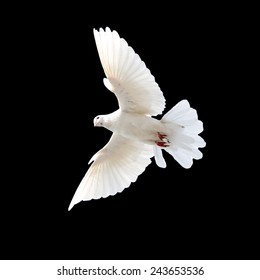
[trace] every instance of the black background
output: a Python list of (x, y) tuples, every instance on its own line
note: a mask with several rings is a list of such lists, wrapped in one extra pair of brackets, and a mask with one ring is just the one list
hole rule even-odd
[[(9, 63), (6, 69), (8, 87), (6, 91), (8, 110), (5, 114), (8, 131), (3, 151), (7, 155), (1, 191), (1, 232), (3, 245), (0, 254), (1, 259), (243, 259), (254, 258), (259, 247), (257, 223), (257, 206), (256, 183), (251, 175), (255, 172), (248, 164), (244, 112), (241, 106), (240, 97), (245, 101), (246, 97), (241, 80), (236, 77), (237, 53), (234, 41), (240, 27), (230, 22), (223, 23), (225, 15), (216, 15), (211, 11), (177, 16), (177, 11), (167, 23), (153, 17), (148, 21), (136, 20), (124, 24), (108, 21), (87, 22), (84, 16), (72, 13), (68, 9), (66, 14), (49, 12), (43, 15), (36, 12), (33, 16), (22, 18), (12, 26), (12, 33), (8, 35), (6, 56)], [(208, 144), (203, 150), (203, 159), (195, 162), (191, 169), (185, 170), (166, 154), (167, 168), (162, 170), (152, 163), (133, 185), (116, 196), (78, 204), (68, 213), (68, 206), (77, 187), (88, 168), (88, 162), (92, 155), (107, 143), (111, 133), (102, 128), (93, 128), (93, 118), (99, 114), (110, 113), (117, 108), (117, 100), (104, 86), (102, 80), (104, 76), (93, 37), (93, 28), (106, 27), (116, 30), (140, 56), (155, 77), (166, 98), (166, 111), (183, 99), (188, 99), (192, 107), (197, 109), (199, 117), (204, 123), (204, 131), (201, 135)]]

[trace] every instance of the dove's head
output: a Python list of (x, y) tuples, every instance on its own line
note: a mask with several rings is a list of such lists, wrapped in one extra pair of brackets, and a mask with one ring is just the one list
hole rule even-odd
[(119, 114), (120, 116), (120, 109), (118, 109), (118, 110), (112, 113), (105, 115), (99, 115), (94, 118), (94, 126), (97, 127), (103, 127), (111, 131), (113, 131), (115, 127), (116, 119), (117, 121)]
[(94, 126), (97, 127), (103, 127), (105, 122), (104, 117), (105, 116), (99, 115), (95, 117), (94, 120)]

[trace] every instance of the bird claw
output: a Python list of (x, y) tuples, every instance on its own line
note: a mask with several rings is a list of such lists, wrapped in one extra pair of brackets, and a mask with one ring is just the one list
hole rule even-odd
[(159, 138), (161, 141), (155, 141), (156, 145), (158, 145), (160, 147), (166, 147), (170, 146), (170, 142), (167, 137), (167, 135), (163, 134), (162, 134), (159, 132), (157, 132), (157, 134)]
[(156, 145), (160, 147), (169, 147), (170, 145), (168, 143), (159, 141), (155, 141)]
[(157, 132), (157, 134), (160, 140), (164, 141), (164, 139), (165, 139), (167, 135), (163, 134), (162, 134), (159, 132)]

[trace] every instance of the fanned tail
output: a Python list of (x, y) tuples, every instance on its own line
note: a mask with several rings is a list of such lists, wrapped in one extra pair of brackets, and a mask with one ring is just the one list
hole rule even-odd
[(169, 146), (165, 147), (154, 146), (154, 150), (155, 160), (158, 166), (163, 168), (167, 166), (163, 157), (162, 150), (163, 149), (173, 156), (173, 157), (182, 167), (186, 168), (190, 168), (193, 163), (193, 159), (197, 159), (197, 160), (202, 158), (202, 154), (199, 148), (205, 147), (206, 143), (203, 138), (198, 135), (203, 131), (203, 124), (198, 118), (196, 110), (190, 107), (188, 100), (182, 100), (171, 109), (170, 111), (165, 114), (161, 120), (162, 123), (166, 125), (168, 133)]

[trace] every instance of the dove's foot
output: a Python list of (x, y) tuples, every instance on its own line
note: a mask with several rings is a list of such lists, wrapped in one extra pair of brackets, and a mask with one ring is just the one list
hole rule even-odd
[(162, 134), (159, 132), (157, 132), (157, 134), (160, 140), (164, 141), (164, 139), (168, 139), (165, 137), (168, 135)]
[(169, 144), (165, 142), (159, 141), (155, 141), (156, 145), (160, 147), (169, 147)]
[(166, 147), (170, 146), (170, 142), (167, 137), (167, 135), (159, 133), (158, 131), (157, 134), (158, 136), (161, 141), (155, 141), (156, 145), (158, 145), (160, 147)]

